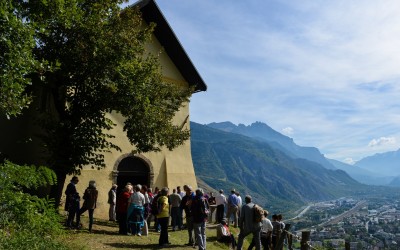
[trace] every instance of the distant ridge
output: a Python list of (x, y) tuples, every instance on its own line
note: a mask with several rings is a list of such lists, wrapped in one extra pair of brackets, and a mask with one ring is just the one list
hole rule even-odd
[[(388, 183), (391, 183), (394, 177), (390, 176), (385, 176), (381, 174), (371, 172), (367, 170), (356, 165), (351, 165), (335, 160), (331, 159), (327, 159), (337, 168), (346, 171), (350, 176), (356, 180), (361, 183), (372, 185), (391, 185)], [(393, 186), (395, 185), (394, 183)]]
[(228, 121), (229, 122), (211, 123), (206, 126), (218, 129), (228, 132), (235, 133), (258, 139), (269, 143), (273, 147), (284, 152), (293, 159), (300, 158), (306, 159), (320, 164), (324, 167), (328, 169), (336, 169), (336, 167), (327, 160), (320, 152), (317, 148), (313, 147), (306, 147), (300, 146), (294, 143), (293, 139), (282, 134), (276, 131), (270, 127), (266, 124), (261, 122), (255, 122), (248, 126), (242, 124), (236, 125)]
[(201, 180), (207, 185), (216, 190), (223, 189), (227, 193), (233, 187), (243, 195), (251, 194), (256, 202), (269, 209), (273, 212), (288, 211), (308, 202), (333, 199), (356, 192), (364, 192), (365, 187), (354, 180), (348, 174), (341, 170), (326, 169), (318, 163), (301, 158), (292, 158), (263, 140), (253, 138), (236, 133), (229, 132), (196, 123), (191, 122), (191, 140), (192, 156), (197, 178)]
[(399, 150), (382, 153), (374, 154), (376, 155), (366, 157), (355, 163), (355, 165), (361, 168), (369, 171), (379, 175), (394, 176), (400, 176), (400, 149)]

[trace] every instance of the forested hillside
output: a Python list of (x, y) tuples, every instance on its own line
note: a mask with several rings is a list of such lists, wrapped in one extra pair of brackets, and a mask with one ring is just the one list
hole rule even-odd
[(303, 159), (293, 159), (282, 152), (271, 147), (268, 143), (238, 134), (222, 131), (192, 122), (191, 129), (192, 156), (197, 177), (201, 179), (207, 184), (217, 190), (221, 188), (228, 192), (232, 187), (240, 191), (242, 195), (251, 194), (258, 203), (273, 211), (287, 211), (294, 207), (308, 202), (331, 199), (362, 190), (363, 186), (354, 180), (341, 170), (332, 170), (324, 168), (320, 164)]

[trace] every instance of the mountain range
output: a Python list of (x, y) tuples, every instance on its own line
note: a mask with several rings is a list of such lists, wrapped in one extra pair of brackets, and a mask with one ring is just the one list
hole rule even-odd
[[(304, 204), (308, 202), (325, 200), (352, 195), (361, 195), (369, 193), (373, 190), (377, 192), (386, 192), (384, 187), (372, 187), (364, 184), (374, 185), (400, 187), (400, 177), (393, 173), (398, 172), (396, 162), (400, 162), (400, 151), (379, 154), (365, 158), (353, 165), (325, 158), (316, 147), (303, 147), (294, 143), (293, 139), (279, 133), (264, 123), (256, 122), (247, 126), (242, 124), (236, 125), (230, 122), (212, 123), (205, 125), (191, 122), (191, 138), (193, 162), (198, 180), (203, 185), (216, 190), (223, 189), (227, 192), (234, 188), (244, 194), (252, 194), (256, 200), (267, 208), (288, 211), (294, 205)], [(386, 165), (385, 161), (392, 162)], [(381, 171), (384, 167), (386, 171)]]
[(261, 122), (256, 122), (247, 126), (242, 124), (236, 125), (230, 122), (222, 122), (220, 123), (210, 123), (207, 126), (228, 132), (244, 135), (259, 140), (269, 143), (270, 146), (283, 152), (288, 156), (295, 159), (298, 158), (306, 159), (320, 164), (327, 169), (340, 169), (345, 171), (353, 178), (359, 182), (366, 184), (373, 185), (400, 186), (400, 149), (396, 151), (377, 154), (370, 156), (364, 158), (352, 165), (331, 159), (327, 159), (316, 147), (306, 147), (300, 146), (294, 143), (293, 139), (274, 130), (266, 124)]
[[(264, 135), (253, 132), (265, 128), (273, 133), (265, 124), (257, 123), (251, 132), (247, 131), (246, 135), (232, 132), (236, 130), (231, 123), (203, 125), (191, 122), (191, 145), (193, 162), (197, 176), (200, 180), (216, 190), (223, 189), (228, 193), (233, 188), (244, 194), (251, 194), (257, 202), (265, 207), (274, 211), (287, 211), (301, 204), (315, 201), (328, 200), (351, 194), (366, 192), (366, 186), (357, 182), (342, 170), (337, 169), (327, 160), (321, 159), (322, 156), (316, 148), (303, 148), (294, 144), (292, 140), (283, 139), (290, 148), (285, 148), (276, 141), (266, 140)], [(296, 156), (296, 154), (307, 155), (329, 166), (329, 169), (318, 162)]]
[(274, 148), (280, 150), (293, 158), (301, 158), (309, 160), (320, 164), (328, 169), (336, 169), (320, 152), (317, 148), (313, 147), (303, 147), (298, 145), (294, 143), (293, 139), (282, 134), (274, 130), (266, 124), (261, 122), (256, 122), (248, 126), (241, 124), (237, 125), (237, 126), (230, 122), (223, 122), (219, 123), (211, 123), (207, 125), (207, 126), (228, 132), (245, 135), (246, 136), (264, 141), (270, 144)]

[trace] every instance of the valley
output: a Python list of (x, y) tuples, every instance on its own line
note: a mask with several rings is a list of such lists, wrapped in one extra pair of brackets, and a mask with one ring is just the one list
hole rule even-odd
[(388, 197), (369, 197), (364, 197), (361, 201), (356, 198), (344, 198), (311, 204), (307, 206), (308, 210), (297, 217), (284, 221), (291, 224), (291, 232), (300, 237), (303, 231), (310, 231), (311, 244), (313, 247), (334, 248), (343, 249), (346, 242), (350, 244), (350, 249), (376, 249), (377, 247), (383, 249), (398, 249), (397, 243), (400, 243), (400, 197), (396, 196)]
[[(191, 141), (193, 162), (199, 183), (208, 190), (215, 191), (221, 189), (228, 191), (234, 187), (243, 197), (248, 194), (252, 195), (254, 201), (269, 211), (270, 215), (280, 213), (284, 215), (283, 222), (291, 224), (290, 232), (300, 238), (303, 231), (310, 231), (311, 245), (316, 249), (344, 249), (345, 244), (350, 245), (350, 249), (397, 249), (397, 241), (400, 245), (400, 189), (395, 185), (383, 185), (378, 183), (388, 183), (387, 178), (355, 166), (350, 166), (344, 163), (324, 158), (317, 148), (297, 146), (290, 138), (281, 135), (264, 124), (257, 123), (247, 127), (243, 125), (236, 126), (228, 122), (208, 125), (202, 125), (191, 122)], [(375, 181), (375, 185), (365, 184)]]

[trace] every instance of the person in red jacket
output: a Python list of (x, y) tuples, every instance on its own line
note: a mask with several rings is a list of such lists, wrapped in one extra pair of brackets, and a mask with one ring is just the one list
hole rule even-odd
[(128, 201), (130, 197), (131, 193), (131, 186), (127, 185), (126, 185), (123, 192), (118, 195), (117, 200), (116, 209), (117, 219), (119, 223), (119, 234), (126, 235), (128, 234), (127, 217), (128, 205)]

